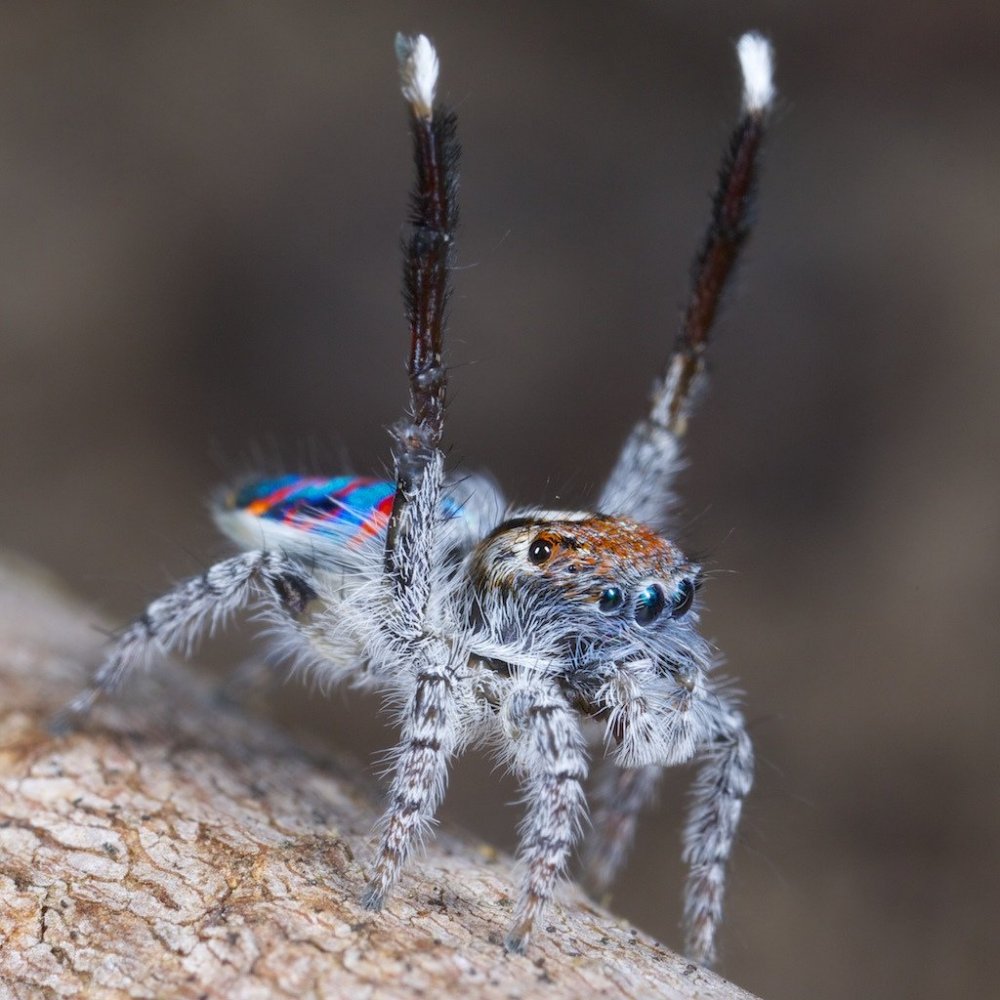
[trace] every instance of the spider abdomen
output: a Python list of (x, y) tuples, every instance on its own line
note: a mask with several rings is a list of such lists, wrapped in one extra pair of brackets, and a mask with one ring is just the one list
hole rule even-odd
[(292, 474), (270, 479), (252, 481), (228, 497), (226, 507), (235, 512), (242, 512), (266, 521), (276, 522), (297, 531), (316, 533), (332, 537), (344, 544), (356, 545), (366, 537), (377, 535), (385, 528), (392, 509), (395, 487), (393, 482), (360, 476), (309, 477)]
[[(328, 477), (289, 474), (252, 480), (225, 494), (214, 509), (215, 520), (224, 533), (243, 547), (281, 551), (314, 565), (353, 566), (361, 553), (383, 547), (395, 497), (395, 482), (366, 476), (346, 475)], [(448, 482), (441, 500), (443, 554), (463, 554), (496, 519), (504, 504), (492, 482), (484, 476), (470, 475)]]

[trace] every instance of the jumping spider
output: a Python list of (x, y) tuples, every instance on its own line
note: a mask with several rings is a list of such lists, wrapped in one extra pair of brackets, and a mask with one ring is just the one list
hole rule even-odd
[(753, 772), (753, 754), (742, 716), (712, 678), (713, 651), (697, 630), (700, 571), (665, 534), (672, 486), (717, 303), (747, 232), (756, 158), (772, 96), (770, 45), (760, 35), (746, 34), (737, 44), (744, 82), (741, 116), (723, 161), (710, 224), (693, 270), (693, 289), (681, 330), (652, 395), (650, 410), (633, 428), (592, 512), (508, 507), (490, 478), (448, 474), (441, 448), (447, 372), (441, 360), (454, 238), (458, 152), (455, 115), (435, 99), (438, 58), (426, 36), (396, 38), (403, 93), (409, 107), (417, 176), (404, 252), (404, 290), (411, 337), (409, 360), (410, 409), (394, 430), (395, 482), (349, 476), (320, 478), (291, 475), (247, 483), (215, 506), (216, 523), (244, 550), (155, 600), (118, 637), (91, 684), (67, 709), (81, 714), (151, 654), (189, 649), (199, 637), (251, 602), (261, 605), (290, 652), (327, 681), (345, 680), (382, 691), (402, 709), (390, 794), (362, 902), (371, 910), (381, 909), (443, 798), (450, 759), (471, 744), (497, 746), (524, 786), (526, 813), (521, 829), (522, 886), (505, 946), (520, 953), (564, 872), (584, 818), (588, 752), (582, 724), (590, 720), (603, 728), (606, 755), (598, 781), (586, 872), (594, 890), (606, 889), (625, 858), (640, 810), (649, 801), (663, 767), (702, 758), (685, 833), (687, 953), (701, 963), (713, 961), (728, 858)]

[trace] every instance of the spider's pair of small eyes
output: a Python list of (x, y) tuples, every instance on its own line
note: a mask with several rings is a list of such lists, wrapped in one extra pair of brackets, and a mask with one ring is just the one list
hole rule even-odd
[[(682, 579), (669, 601), (660, 584), (651, 584), (642, 589), (635, 598), (634, 621), (641, 626), (646, 626), (651, 624), (667, 612), (670, 619), (680, 618), (690, 610), (694, 600), (695, 588), (692, 580)], [(605, 614), (611, 614), (620, 609), (625, 603), (625, 596), (620, 587), (610, 585), (601, 593), (598, 603), (598, 609)]]

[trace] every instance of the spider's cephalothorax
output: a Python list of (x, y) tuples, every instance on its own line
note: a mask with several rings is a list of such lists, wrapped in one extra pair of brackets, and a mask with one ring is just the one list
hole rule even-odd
[(692, 607), (699, 569), (685, 560), (675, 545), (636, 521), (597, 514), (561, 512), (525, 512), (503, 522), (476, 545), (468, 561), (469, 586), (464, 590), (469, 609), (466, 616), (477, 650), (492, 648), (505, 663), (529, 666), (540, 661), (567, 674), (585, 673), (591, 664), (644, 658), (656, 663), (660, 670), (675, 670), (690, 658), (683, 646), (690, 635), (700, 650), (703, 645), (690, 629), (678, 624)]
[[(251, 482), (223, 496), (214, 510), (219, 527), (245, 550), (163, 595), (119, 635), (90, 687), (69, 706), (69, 715), (84, 711), (152, 652), (189, 649), (200, 635), (249, 602), (261, 604), (289, 651), (327, 681), (345, 680), (383, 690), (403, 710), (389, 800), (362, 900), (370, 909), (380, 909), (443, 796), (450, 758), (471, 743), (497, 747), (523, 782), (527, 809), (522, 829), (523, 886), (506, 942), (511, 951), (522, 951), (569, 860), (586, 807), (584, 791), (591, 751), (604, 755), (585, 866), (591, 888), (603, 892), (624, 860), (639, 812), (652, 796), (661, 768), (697, 757), (702, 761), (685, 834), (684, 857), (690, 868), (685, 903), (688, 954), (712, 962), (727, 863), (753, 770), (753, 754), (742, 716), (712, 678), (713, 653), (696, 628), (700, 570), (664, 534), (681, 447), (719, 297), (745, 237), (757, 154), (772, 97), (770, 46), (750, 33), (737, 46), (744, 78), (743, 112), (726, 153), (708, 230), (697, 259), (689, 307), (646, 416), (635, 425), (597, 502), (601, 513), (508, 509), (492, 479), (446, 474), (441, 445), (447, 380), (441, 347), (457, 210), (455, 118), (435, 100), (438, 58), (426, 37), (396, 39), (405, 97), (409, 105), (417, 171), (403, 277), (411, 336), (409, 414), (395, 429), (395, 480), (290, 475)], [(589, 748), (583, 723), (602, 737)]]

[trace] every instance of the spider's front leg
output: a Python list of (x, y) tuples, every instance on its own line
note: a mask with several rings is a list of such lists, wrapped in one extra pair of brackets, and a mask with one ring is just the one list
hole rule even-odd
[(512, 767), (523, 779), (527, 811), (521, 826), (520, 861), (525, 870), (514, 920), (504, 943), (509, 951), (523, 953), (534, 925), (552, 896), (556, 882), (564, 872), (579, 833), (586, 806), (584, 787), (587, 775), (587, 759), (584, 738), (575, 712), (554, 683), (536, 678), (515, 678), (500, 710), (505, 732), (512, 745)]
[(428, 828), (445, 790), (448, 763), (456, 744), (458, 726), (456, 671), (468, 657), (441, 636), (427, 616), (435, 578), (443, 585), (439, 546), (444, 464), (440, 446), (444, 417), (446, 374), (442, 359), (442, 344), (454, 226), (456, 222), (457, 147), (454, 116), (434, 100), (439, 60), (427, 37), (396, 37), (404, 95), (409, 105), (417, 178), (411, 206), (412, 232), (404, 248), (404, 293), (411, 336), (409, 363), (410, 415), (395, 429), (396, 492), (386, 537), (382, 594), (387, 618), (378, 628), (371, 655), (383, 664), (397, 663), (412, 681), (403, 713), (403, 729), (390, 792), (390, 804), (381, 824), (382, 833), (363, 898), (366, 908), (381, 909), (419, 835)]
[(439, 640), (428, 640), (416, 652), (418, 669), (412, 694), (405, 709), (401, 739), (397, 750), (388, 808), (381, 822), (381, 837), (361, 902), (367, 909), (381, 910), (414, 846), (426, 832), (443, 797), (446, 785), (448, 762), (454, 751), (458, 734), (456, 683), (456, 667), (447, 644)]
[(739, 824), (743, 802), (753, 783), (754, 758), (752, 745), (741, 713), (722, 699), (713, 699), (709, 704), (710, 713), (707, 722), (711, 734), (706, 744), (704, 759), (693, 789), (692, 803), (685, 830), (683, 860), (690, 866), (685, 895), (686, 954), (709, 966), (715, 959), (715, 937), (721, 919), (726, 867)]

